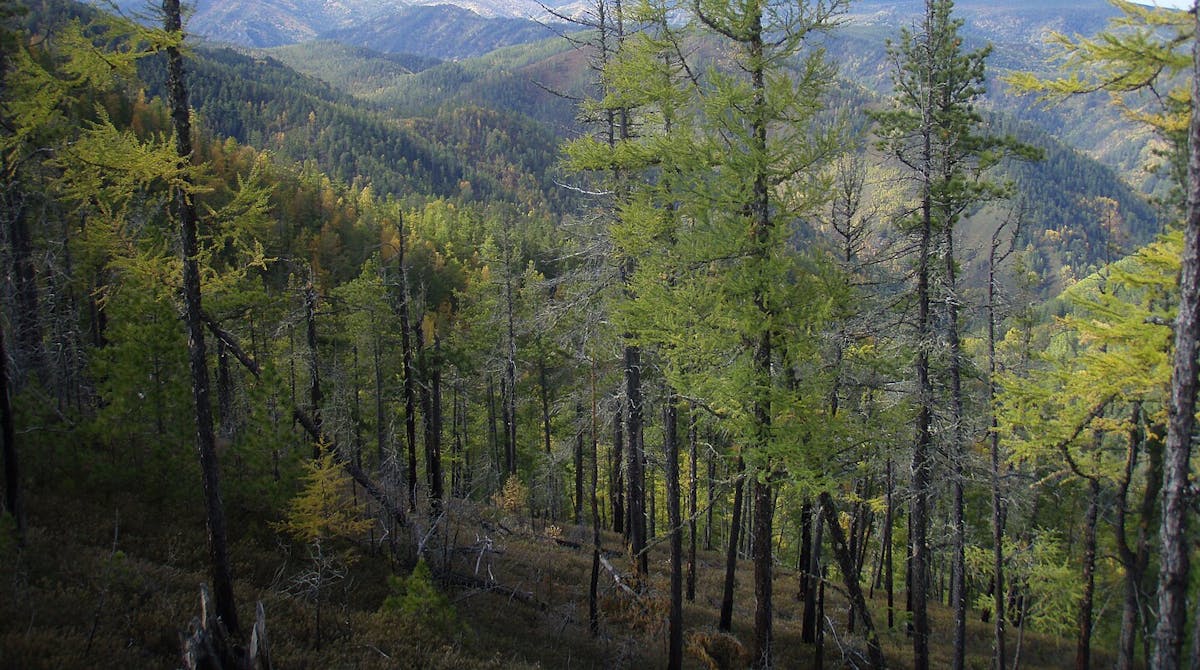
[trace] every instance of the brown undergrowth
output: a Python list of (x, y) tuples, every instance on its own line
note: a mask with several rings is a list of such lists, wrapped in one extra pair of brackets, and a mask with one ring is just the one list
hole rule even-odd
[[(650, 548), (651, 575), (645, 584), (632, 583), (632, 560), (615, 534), (602, 534), (607, 565), (599, 577), (601, 617), (598, 635), (588, 632), (588, 585), (592, 562), (591, 529), (526, 517), (488, 505), (450, 500), (444, 523), (424, 534), (426, 554), (441, 596), (433, 598), (418, 585), (388, 578), (394, 571), (407, 577), (410, 557), (391, 555), (381, 532), (341, 547), (358, 555), (342, 577), (322, 592), (324, 616), (320, 639), (315, 635), (313, 602), (289, 592), (288, 583), (305, 567), (303, 548), (288, 542), (265, 523), (250, 524), (235, 511), (232, 554), (240, 608), (249, 620), (256, 600), (264, 603), (273, 659), (277, 668), (647, 668), (666, 664), (667, 558), (665, 542)], [(131, 492), (112, 493), (80, 504), (78, 497), (41, 492), (30, 495), (30, 529), (26, 548), (0, 547), (0, 668), (179, 668), (180, 635), (197, 612), (199, 586), (205, 579), (204, 529), (198, 513), (182, 504), (144, 505)], [(684, 603), (689, 668), (744, 667), (751, 647), (754, 606), (750, 562), (739, 563), (733, 631), (727, 635), (716, 631), (723, 573), (722, 553), (716, 548), (699, 553), (696, 602)], [(781, 567), (776, 576), (776, 647), (778, 668), (815, 668), (814, 647), (800, 642), (801, 611), (795, 573)], [(863, 641), (847, 631), (846, 604), (831, 581), (826, 609), (825, 667), (866, 667)], [(1058, 668), (1074, 654), (1071, 642), (1026, 632), (1022, 668)], [(871, 604), (891, 668), (908, 668), (909, 646), (900, 613), (897, 628), (888, 631), (880, 593)], [(988, 667), (991, 627), (974, 614), (969, 629), (969, 667)], [(935, 635), (932, 652), (935, 667), (949, 661), (948, 635)], [(950, 612), (939, 606), (931, 614), (935, 631), (950, 631)], [(424, 607), (449, 608), (451, 617), (413, 615)], [(1098, 666), (1111, 659), (1097, 652)]]

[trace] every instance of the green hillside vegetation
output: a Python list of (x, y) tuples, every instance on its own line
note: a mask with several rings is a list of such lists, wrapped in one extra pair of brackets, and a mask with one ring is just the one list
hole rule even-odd
[(369, 23), (324, 32), (321, 37), (337, 41), (351, 42), (380, 52), (412, 54), (446, 60), (481, 56), (502, 47), (543, 40), (565, 27), (549, 26), (528, 19), (508, 18), (485, 18), (468, 10), (448, 4), (427, 6), (413, 5), (391, 15), (378, 17)]
[(279, 60), (292, 69), (325, 82), (350, 95), (367, 100), (379, 91), (395, 87), (407, 76), (435, 66), (442, 62), (438, 59), (405, 54), (386, 54), (358, 46), (352, 46), (329, 40), (306, 42), (265, 50), (265, 53)]
[[(228, 49), (200, 49), (195, 60), (193, 104), (200, 117), (199, 122), (214, 134), (272, 151), (290, 161), (310, 161), (339, 181), (370, 187), (378, 195), (402, 195), (415, 192), (543, 205), (558, 199), (545, 175), (555, 162), (555, 137), (523, 118), (482, 110), (476, 112), (443, 110), (430, 119), (405, 119), (359, 103), (325, 83), (299, 74), (275, 60), (256, 58)], [(162, 93), (161, 67), (143, 65), (150, 95)], [(466, 155), (460, 151), (471, 136), (482, 134), (489, 140)], [(425, 132), (431, 124), (443, 131), (436, 135)], [(471, 123), (450, 122), (464, 120), (461, 114), (473, 115)]]
[[(1097, 106), (1039, 112), (995, 87), (989, 52), (961, 38), (954, 2), (934, 0), (920, 23), (844, 30), (837, 14), (774, 12), (760, 2), (628, 7), (589, 31), (458, 60), (380, 53), (372, 36), (259, 50), (192, 44), (171, 26), (180, 8), (164, 2), (166, 30), (61, 0), (32, 4), (0, 0), (0, 455), (5, 467), (0, 522), (0, 665), (7, 667), (562, 668), (1060, 667), (1074, 653), (1078, 665), (1150, 667), (1172, 350), (1181, 268), (1179, 175), (1120, 172), (1071, 142), (1135, 127), (1107, 108), (1082, 132), (1046, 128)], [(1064, 10), (1055, 2), (1018, 5), (1040, 26)], [(1179, 164), (1179, 133), (1142, 130)], [(988, 16), (983, 3), (963, 2), (972, 17)], [(862, 2), (882, 12), (913, 3)], [(1139, 187), (1176, 200), (1152, 204)], [(997, 35), (1016, 31), (1004, 11)]]
[[(1031, 267), (1046, 279), (1046, 296), (1061, 288), (1063, 277), (1087, 274), (1095, 266), (1150, 240), (1161, 228), (1156, 210), (1114, 171), (1068, 145), (1044, 125), (1068, 123), (1061, 109), (1054, 112), (995, 86), (988, 106), (996, 110), (992, 124), (996, 132), (1010, 133), (1045, 150), (1045, 161), (1011, 166), (1011, 177), (1017, 189), (1015, 200), (1024, 204), (1024, 239)], [(372, 87), (370, 92), (355, 97), (401, 117), (434, 116), (433, 124), (418, 122), (418, 127), (438, 127), (422, 137), (443, 137), (455, 142), (456, 155), (466, 156), (479, 147), (470, 124), (454, 121), (464, 110), (476, 107), (503, 110), (497, 117), (529, 129), (522, 135), (509, 129), (511, 150), (500, 149), (500, 155), (539, 144), (536, 123), (519, 119), (530, 116), (569, 137), (579, 132), (579, 114), (570, 98), (585, 95), (587, 64), (581, 52), (560, 39), (503, 49), (485, 57), (433, 66), (411, 75), (397, 75), (390, 86)], [(354, 81), (354, 73), (368, 69), (377, 56), (359, 50), (350, 55), (335, 43), (313, 43), (296, 52), (306, 56), (288, 58), (306, 73), (329, 82)], [(879, 106), (883, 85), (874, 89), (846, 85), (831, 98), (830, 110), (853, 120), (854, 110)], [(992, 209), (974, 218), (964, 233), (968, 248), (982, 248), (1005, 212)], [(1133, 126), (1106, 108), (1097, 123), (1079, 124), (1100, 141)], [(553, 162), (550, 137), (542, 134), (542, 156), (516, 160), (518, 165), (536, 175), (545, 175)], [(843, 73), (859, 84), (873, 82), (850, 60), (837, 58)], [(1122, 145), (1143, 147), (1132, 161), (1151, 161), (1143, 130), (1139, 130)], [(881, 27), (873, 56), (869, 48), (860, 62), (884, 62)], [(847, 31), (848, 45), (870, 41), (857, 31)], [(967, 276), (978, 279), (981, 259), (976, 256)], [(841, 54), (846, 45), (831, 47), (832, 53)], [(1097, 211), (1111, 218), (1101, 225)], [(1013, 117), (1006, 110), (1011, 103), (1018, 112)], [(286, 53), (296, 47), (288, 47), (271, 53)], [(1144, 172), (1133, 172), (1135, 184)], [(1153, 183), (1163, 183), (1156, 172)], [(1116, 149), (1107, 153), (1115, 160)], [(1091, 112), (1101, 106), (1092, 102)]]

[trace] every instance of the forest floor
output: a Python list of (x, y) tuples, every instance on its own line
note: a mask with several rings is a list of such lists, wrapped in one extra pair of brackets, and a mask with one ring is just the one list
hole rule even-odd
[[(308, 550), (289, 544), (243, 497), (231, 513), (233, 567), (243, 628), (248, 628), (256, 599), (264, 603), (275, 668), (643, 668), (667, 664), (668, 545), (661, 541), (650, 549), (650, 583), (637, 598), (615, 585), (614, 575), (628, 576), (632, 561), (620, 552), (620, 537), (606, 531), (601, 541), (613, 571), (602, 568), (599, 583), (602, 616), (598, 635), (589, 634), (588, 589), (592, 560), (590, 527), (550, 524), (505, 513), (493, 507), (454, 501), (447, 511), (453, 520), (439, 540), (426, 538), (460, 583), (442, 586), (443, 600), (416, 601), (417, 616), (383, 612), (393, 565), (384, 543), (348, 545), (337, 555), (354, 558), (327, 569), (318, 641), (314, 603), (299, 585), (312, 564)], [(24, 550), (0, 543), (0, 668), (180, 668), (180, 638), (199, 611), (199, 585), (206, 580), (204, 526), (199, 512), (172, 501), (149, 502), (129, 489), (99, 496), (67, 491), (36, 491), (29, 497), (30, 525)], [(722, 644), (716, 629), (724, 567), (723, 550), (699, 551), (696, 599), (684, 604), (688, 668), (705, 668), (698, 647)], [(814, 646), (800, 642), (802, 610), (795, 571), (780, 567), (774, 580), (777, 667), (801, 669), (818, 667)], [(826, 601), (825, 668), (866, 667), (861, 637), (847, 633), (845, 601), (832, 581)], [(1074, 657), (1073, 642), (1029, 631), (1023, 637), (1021, 669), (1060, 668)], [(904, 633), (902, 612), (897, 612), (896, 629), (887, 629), (884, 595), (876, 589), (871, 607), (890, 667), (909, 667), (912, 642)], [(738, 564), (733, 636), (747, 649), (751, 648), (754, 607), (751, 562)], [(991, 627), (973, 610), (969, 626), (969, 668), (990, 668)], [(949, 666), (950, 610), (933, 606), (932, 668)], [(1096, 668), (1111, 665), (1111, 657), (1097, 651)], [(1016, 645), (1016, 630), (1010, 632), (1010, 650)], [(896, 593), (896, 604), (903, 609), (903, 593)]]

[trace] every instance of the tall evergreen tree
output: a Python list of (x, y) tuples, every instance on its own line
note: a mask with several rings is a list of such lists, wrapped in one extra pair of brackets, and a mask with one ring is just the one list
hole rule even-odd
[[(190, 181), (184, 178), (174, 192), (174, 213), (179, 222), (183, 271), (184, 316), (188, 337), (189, 360), (196, 425), (196, 445), (201, 466), (209, 541), (209, 558), (216, 610), (230, 634), (238, 635), (239, 627), (233, 589), (233, 579), (229, 556), (225, 514), (220, 492), (220, 478), (215, 445), (201, 299), (201, 281), (198, 260), (199, 248), (197, 239), (199, 219)], [(181, 162), (191, 162), (193, 153), (191, 119), (181, 48), (184, 34), (179, 0), (163, 0), (164, 28), (170, 41), (166, 45), (169, 99), (177, 156)]]
[(961, 670), (965, 661), (966, 627), (965, 533), (963, 463), (965, 455), (961, 352), (954, 247), (955, 225), (971, 206), (1005, 194), (1005, 188), (983, 178), (983, 173), (1009, 149), (1031, 158), (1035, 153), (1009, 140), (982, 135), (983, 120), (973, 103), (984, 93), (984, 66), (991, 47), (964, 53), (959, 30), (963, 22), (953, 18), (953, 0), (926, 0), (924, 19), (916, 33), (903, 29), (899, 42), (888, 47), (895, 66), (892, 107), (875, 115), (882, 146), (907, 169), (914, 189), (915, 208), (901, 224), (917, 236), (915, 361), (917, 421), (913, 457), (913, 496), (910, 541), (913, 555), (910, 576), (914, 633), (914, 666), (928, 668), (928, 578), (930, 573), (929, 514), (933, 480), (932, 423), (936, 406), (931, 378), (930, 347), (934, 344), (932, 311), (936, 272), (931, 255), (938, 249), (943, 257), (941, 302), (946, 305), (945, 323), (949, 365), (949, 450), (952, 467), (954, 545), (951, 574), (951, 601), (955, 612), (954, 667)]
[(1182, 667), (1182, 649), (1186, 634), (1186, 598), (1190, 567), (1187, 545), (1187, 495), (1198, 371), (1197, 350), (1200, 346), (1200, 116), (1196, 112), (1196, 101), (1200, 99), (1200, 7), (1193, 3), (1190, 13), (1144, 6), (1123, 0), (1109, 0), (1121, 13), (1110, 22), (1110, 28), (1091, 38), (1051, 35), (1052, 42), (1060, 49), (1065, 76), (1045, 80), (1024, 72), (1009, 79), (1019, 89), (1039, 91), (1051, 99), (1100, 91), (1109, 92), (1113, 103), (1134, 119), (1154, 127), (1174, 148), (1166, 166), (1180, 182), (1182, 196), (1176, 205), (1183, 218), (1184, 241), (1181, 253), (1179, 308), (1176, 317), (1167, 438), (1164, 447), (1157, 620), (1152, 666), (1169, 670)]

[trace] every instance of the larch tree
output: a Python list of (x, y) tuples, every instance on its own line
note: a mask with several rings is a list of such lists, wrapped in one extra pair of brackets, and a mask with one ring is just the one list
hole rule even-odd
[(1174, 347), (1166, 441), (1163, 452), (1162, 508), (1159, 528), (1160, 566), (1157, 593), (1158, 607), (1152, 666), (1168, 670), (1183, 667), (1183, 643), (1186, 638), (1186, 599), (1190, 568), (1187, 544), (1187, 507), (1192, 435), (1194, 427), (1198, 369), (1197, 350), (1200, 345), (1200, 115), (1195, 114), (1195, 101), (1200, 98), (1200, 42), (1196, 38), (1200, 24), (1200, 12), (1194, 3), (1190, 12), (1143, 6), (1124, 0), (1109, 0), (1120, 12), (1105, 31), (1091, 38), (1051, 35), (1051, 41), (1060, 51), (1063, 77), (1044, 79), (1022, 72), (1009, 80), (1018, 88), (1040, 92), (1050, 99), (1104, 91), (1130, 118), (1150, 125), (1173, 145), (1175, 174), (1182, 182), (1181, 212), (1184, 232), (1179, 280), (1178, 310), (1174, 327)]
[(835, 143), (832, 134), (814, 121), (831, 70), (818, 51), (807, 49), (811, 36), (831, 26), (843, 3), (814, 2), (785, 7), (752, 0), (730, 4), (708, 2), (658, 8), (659, 17), (678, 10), (694, 19), (690, 29), (725, 43), (733, 62), (701, 68), (682, 47), (684, 31), (663, 20), (655, 24), (656, 43), (617, 63), (611, 70), (614, 94), (638, 99), (627, 108), (644, 110), (642, 134), (608, 148), (596, 140), (572, 145), (578, 163), (597, 170), (617, 164), (641, 174), (644, 180), (619, 211), (619, 238), (627, 253), (640, 259), (630, 276), (633, 288), (626, 315), (640, 342), (651, 343), (665, 359), (667, 380), (683, 396), (700, 399), (728, 423), (742, 449), (737, 462), (751, 464), (750, 488), (755, 512), (751, 533), (755, 570), (755, 664), (764, 668), (773, 665), (772, 586), (774, 493), (784, 472), (782, 453), (786, 448), (774, 418), (792, 412), (781, 372), (782, 344), (812, 312), (797, 283), (796, 251), (792, 240), (799, 217), (818, 202), (813, 187)]
[[(935, 341), (947, 341), (950, 428), (948, 449), (952, 466), (954, 548), (951, 573), (951, 596), (955, 617), (954, 668), (962, 668), (965, 661), (966, 616), (965, 535), (963, 464), (965, 445), (961, 352), (954, 247), (955, 226), (971, 207), (1006, 194), (1005, 187), (987, 180), (984, 173), (1008, 152), (1032, 159), (1037, 153), (1008, 139), (984, 135), (983, 120), (974, 103), (984, 92), (984, 69), (989, 47), (965, 53), (959, 31), (962, 21), (952, 17), (954, 4), (951, 0), (926, 0), (924, 19), (916, 31), (902, 30), (899, 42), (888, 47), (895, 66), (891, 108), (875, 113), (880, 146), (899, 162), (912, 184), (914, 206), (900, 224), (917, 238), (915, 281), (916, 325), (915, 390), (917, 414), (912, 464), (911, 564), (910, 593), (912, 597), (914, 666), (928, 668), (928, 582), (930, 572), (929, 519), (933, 478), (933, 420), (937, 406), (931, 375), (931, 348)], [(935, 338), (933, 308), (939, 274), (933, 263), (935, 250), (943, 258), (939, 301), (946, 304), (944, 337)]]
[[(239, 631), (227, 537), (226, 521), (220, 491), (219, 466), (216, 455), (201, 299), (201, 281), (198, 261), (199, 247), (197, 239), (199, 219), (189, 180), (185, 176), (175, 187), (173, 209), (179, 223), (183, 273), (184, 318), (188, 336), (188, 344), (196, 427), (196, 446), (201, 466), (208, 531), (209, 557), (216, 611), (229, 632), (236, 636)], [(169, 103), (178, 159), (184, 163), (192, 161), (192, 131), (182, 51), (183, 31), (180, 0), (163, 0), (164, 30), (169, 40), (164, 48), (167, 56)]]

